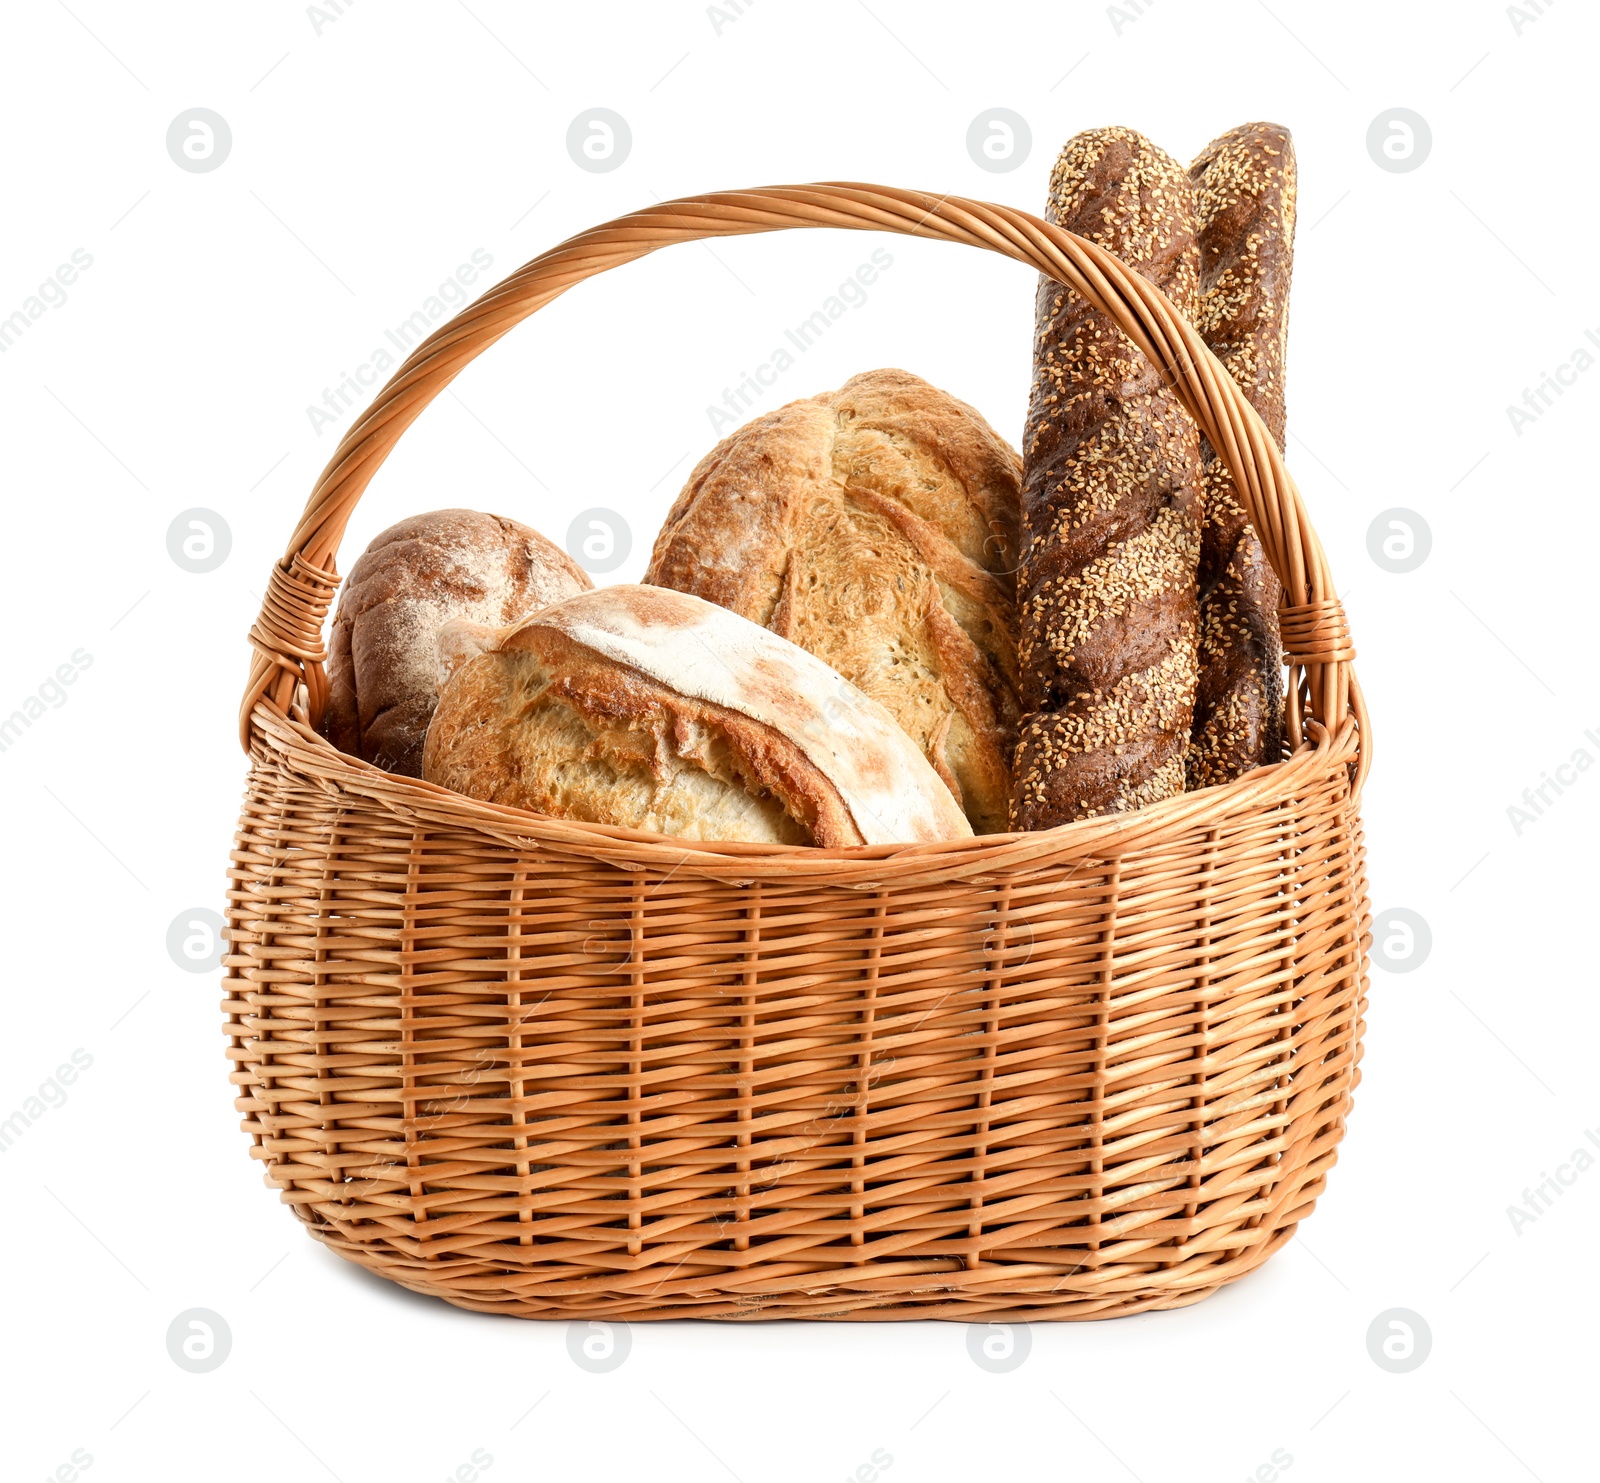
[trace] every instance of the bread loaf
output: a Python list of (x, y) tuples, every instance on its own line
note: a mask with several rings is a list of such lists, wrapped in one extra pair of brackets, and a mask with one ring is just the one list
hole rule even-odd
[(444, 634), (445, 663), (454, 665), (427, 735), (423, 777), (469, 796), (564, 818), (619, 825), (692, 839), (842, 846), (956, 839), (973, 832), (943, 783), (894, 719), (815, 656), (737, 615), (691, 595), (625, 584), (569, 598), (491, 637), (454, 624)]
[[(1034, 373), (1024, 440), (1023, 541), (1019, 588), (1019, 686), (1023, 712), (1012, 806), (1013, 827), (1037, 830), (1092, 815), (1134, 809), (1181, 792), (1195, 696), (1197, 623), (1196, 570), (1201, 519), (1198, 428), (1160, 372), (1105, 316), (1060, 283), (1042, 278), (1037, 295)], [(1132, 130), (1111, 127), (1080, 134), (1066, 144), (1051, 175), (1048, 219), (1098, 243), (1150, 280), (1187, 316), (1196, 311), (1198, 255), (1192, 188), (1183, 167)]]
[(1005, 829), (1016, 721), (1014, 579), (1017, 546), (1019, 459), (973, 408), (903, 370), (879, 370), (854, 377), (837, 391), (790, 404), (751, 422), (718, 445), (695, 469), (656, 542), (645, 581), (711, 600), (815, 653), (889, 711), (943, 778), (979, 833)]
[[(1285, 432), (1284, 374), (1296, 196), (1295, 158), (1289, 130), (1267, 122), (1234, 128), (1208, 145), (1190, 168), (1196, 194), (1201, 255), (1199, 311), (1194, 324), (1258, 412), (1281, 450)], [(1283, 726), (1283, 667), (1277, 617), (1281, 588), (1224, 461), (1203, 442), (1203, 523), (1199, 565), (1200, 665), (1192, 740), (1186, 764), (1190, 789), (1224, 783), (1261, 764), (1280, 760)]]
[(381, 533), (356, 562), (343, 586), (333, 624), (328, 665), (329, 697), (322, 730), (338, 749), (401, 775), (420, 776), (423, 741), (437, 698), (437, 634), (444, 622), (457, 617), (502, 627), (551, 602), (591, 588), (587, 575), (563, 552), (538, 533), (507, 518), (464, 509), (445, 509), (405, 519)]

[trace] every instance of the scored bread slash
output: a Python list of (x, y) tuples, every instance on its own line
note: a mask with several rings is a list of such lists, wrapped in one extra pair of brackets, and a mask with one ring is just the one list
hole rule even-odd
[(924, 842), (970, 837), (970, 824), (926, 758), (886, 711), (813, 654), (745, 619), (690, 594), (622, 584), (561, 601), (498, 633), (491, 647), (467, 655), (484, 638), (457, 625), (445, 633), (459, 665), (444, 686), (424, 755), (424, 776), (463, 793), (566, 817), (592, 818), (686, 837), (843, 845)]

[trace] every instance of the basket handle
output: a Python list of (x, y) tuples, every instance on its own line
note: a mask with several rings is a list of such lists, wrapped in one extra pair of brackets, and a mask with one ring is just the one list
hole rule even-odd
[(1324, 553), (1280, 452), (1255, 410), (1198, 334), (1160, 291), (1099, 246), (1020, 210), (969, 199), (853, 183), (826, 183), (707, 194), (651, 206), (580, 234), (531, 260), (419, 344), (360, 419), (348, 430), (310, 495), (304, 512), (271, 576), (259, 617), (249, 633), (253, 654), (240, 715), (241, 742), (249, 751), (253, 708), (262, 699), (285, 715), (303, 679), (312, 725), (319, 723), (328, 698), (322, 628), (338, 582), (335, 560), (349, 517), (364, 490), (404, 431), (468, 363), (522, 321), (575, 284), (673, 243), (794, 228), (868, 229), (944, 240), (996, 251), (1063, 283), (1108, 315), (1164, 373), (1230, 471), (1283, 588), (1280, 627), (1290, 665), (1288, 727), (1291, 744), (1301, 743), (1308, 719), (1336, 732), (1350, 719), (1359, 727), (1356, 792), (1370, 767), (1370, 729), (1353, 668), (1354, 650)]

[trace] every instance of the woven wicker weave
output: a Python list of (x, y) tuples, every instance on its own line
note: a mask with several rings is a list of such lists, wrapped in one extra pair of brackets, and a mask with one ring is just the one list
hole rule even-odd
[[(240, 721), (252, 768), (231, 869), (227, 1015), (239, 1109), (271, 1182), (315, 1237), (370, 1270), (468, 1308), (540, 1317), (1089, 1318), (1188, 1304), (1252, 1269), (1288, 1239), (1322, 1192), (1358, 1076), (1369, 930), (1357, 797), (1371, 751), (1348, 632), (1322, 552), (1276, 449), (1234, 383), (1160, 294), (1094, 245), (1007, 207), (868, 186), (811, 185), (704, 196), (651, 208), (581, 235), (532, 261), (422, 344), (340, 445), (270, 581)], [(672, 243), (793, 227), (881, 229), (985, 247), (1060, 279), (1106, 310), (1170, 376), (1235, 475), (1285, 589), (1292, 755), (1235, 783), (1046, 832), (857, 850), (701, 844), (529, 815), (386, 773), (335, 751), (312, 729), (326, 700), (322, 628), (336, 584), (334, 559), (351, 508), (402, 432), (469, 360), (581, 279)]]

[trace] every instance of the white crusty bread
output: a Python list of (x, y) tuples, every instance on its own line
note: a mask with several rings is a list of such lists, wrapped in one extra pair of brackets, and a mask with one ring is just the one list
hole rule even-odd
[(839, 846), (944, 840), (971, 836), (968, 821), (920, 751), (886, 711), (809, 652), (729, 611), (685, 593), (625, 584), (586, 593), (552, 605), (491, 637), (458, 623), (442, 634), (441, 661), (448, 674), (428, 734), (422, 767), (425, 779), (474, 797), (561, 817), (620, 825), (693, 839)]
[(1018, 544), (1020, 460), (973, 408), (906, 371), (883, 369), (856, 376), (837, 391), (796, 402), (759, 417), (726, 438), (695, 469), (663, 527), (644, 580), (713, 600), (813, 652), (886, 707), (946, 781), (980, 834), (1006, 829), (1017, 716), (1014, 574)]

